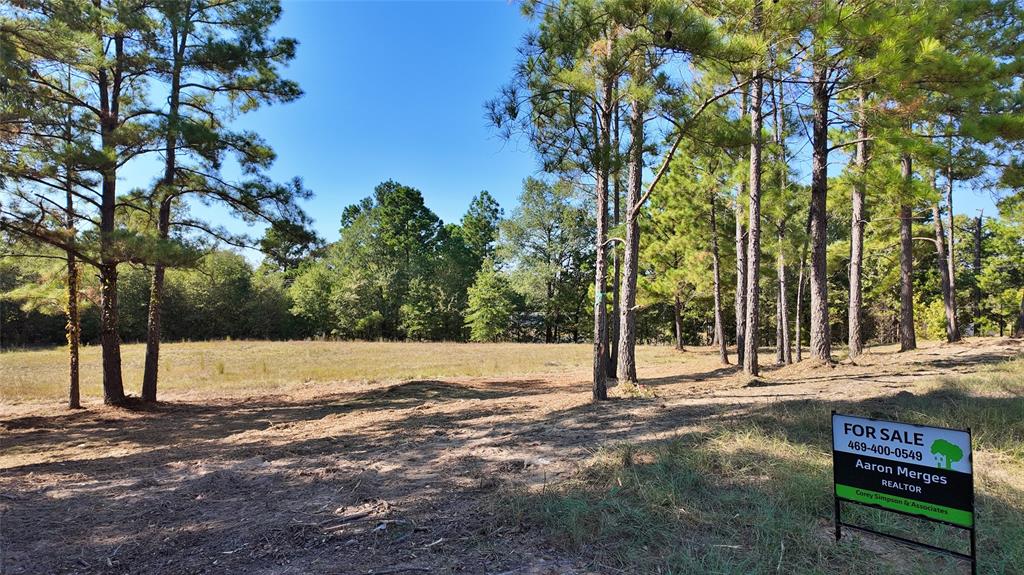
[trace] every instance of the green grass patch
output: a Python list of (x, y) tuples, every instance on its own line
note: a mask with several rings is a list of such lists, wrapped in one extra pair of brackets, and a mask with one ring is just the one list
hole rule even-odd
[[(679, 574), (869, 574), (902, 573), (936, 575), (970, 572), (965, 562), (848, 531), (839, 545), (834, 542), (830, 416), (832, 410), (919, 423), (972, 428), (974, 435), (980, 573), (1003, 574), (1024, 572), (1024, 362), (1017, 360), (993, 366), (968, 377), (942, 379), (916, 393), (846, 404), (805, 401), (776, 403), (717, 424), (710, 433), (693, 434), (665, 443), (616, 445), (601, 450), (571, 479), (539, 491), (511, 488), (500, 495), (501, 511), (523, 529), (541, 529), (553, 543), (580, 554), (596, 568), (611, 572)], [(967, 552), (970, 543), (966, 531), (854, 505), (844, 505), (844, 521)]]

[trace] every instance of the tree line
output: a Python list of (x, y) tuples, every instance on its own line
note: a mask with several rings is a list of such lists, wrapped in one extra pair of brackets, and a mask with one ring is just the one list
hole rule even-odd
[[(243, 254), (222, 247), (206, 249), (194, 260), (165, 270), (161, 337), (172, 340), (327, 338), (385, 340), (577, 342), (586, 329), (593, 228), (589, 209), (570, 182), (549, 183), (528, 177), (516, 207), (506, 218), (496, 200), (486, 190), (474, 197), (459, 223), (446, 224), (427, 206), (420, 190), (391, 181), (382, 182), (365, 200), (347, 207), (340, 216), (340, 239), (327, 245), (313, 233), (280, 233), (280, 225), (270, 226), (258, 243), (264, 258), (255, 266)], [(56, 344), (66, 337), (67, 277), (62, 252), (29, 236), (0, 232), (2, 284), (0, 343), (6, 346)], [(120, 272), (118, 286), (119, 335), (122, 341), (147, 341), (154, 265), (130, 263)], [(80, 338), (87, 342), (101, 342), (101, 291), (99, 278), (84, 276), (77, 286)]]
[[(55, 2), (33, 0), (0, 6), (0, 72), (4, 81), (0, 106), (0, 173), (4, 190), (0, 203), (0, 227), (5, 233), (59, 252), (66, 262), (66, 335), (70, 350), (70, 406), (78, 407), (79, 302), (85, 266), (97, 275), (99, 340), (102, 348), (104, 402), (119, 405), (126, 402), (120, 355), (119, 276), (128, 265), (146, 265), (151, 269), (146, 327), (146, 362), (140, 397), (145, 401), (156, 401), (167, 268), (196, 263), (209, 239), (244, 246), (249, 240), (191, 215), (186, 207), (192, 199), (222, 206), (238, 218), (272, 224), (283, 235), (305, 228), (308, 219), (297, 204), (311, 194), (298, 179), (275, 183), (266, 174), (276, 155), (258, 133), (231, 128), (234, 117), (262, 106), (295, 100), (302, 94), (297, 84), (280, 76), (281, 67), (295, 56), (296, 40), (272, 37), (270, 30), (282, 11), (277, 2), (184, 0), (121, 2), (74, 0)], [(127, 164), (149, 157), (156, 165), (150, 186), (129, 190), (119, 189), (119, 176)]]
[[(388, 180), (340, 215), (339, 240), (325, 245), (298, 204), (311, 194), (298, 179), (277, 183), (265, 175), (276, 154), (257, 134), (231, 128), (235, 117), (258, 107), (296, 100), (302, 90), (279, 71), (294, 55), (297, 40), (269, 35), (281, 11), (277, 2), (177, 0), (130, 3), (72, 0), (58, 4), (33, 0), (0, 9), (0, 185), (5, 340), (22, 344), (53, 343), (61, 322), (70, 349), (71, 405), (77, 405), (77, 344), (83, 336), (102, 345), (105, 402), (124, 403), (119, 347), (122, 339), (147, 342), (142, 400), (155, 401), (161, 339), (224, 337), (593, 342), (593, 398), (606, 399), (608, 378), (637, 383), (635, 347), (640, 340), (715, 345), (721, 360), (757, 377), (765, 345), (774, 345), (777, 364), (803, 360), (834, 361), (833, 342), (843, 342), (855, 358), (869, 341), (899, 342), (901, 350), (915, 349), (918, 336), (956, 341), (966, 334), (1024, 332), (1024, 210), (1021, 197), (1021, 12), (1014, 0), (880, 2), (873, 0), (722, 0), (694, 3), (671, 0), (526, 0), (521, 5), (535, 29), (524, 38), (511, 79), (486, 106), (489, 124), (503, 137), (526, 139), (539, 157), (542, 176), (525, 179), (518, 202), (505, 214), (488, 192), (475, 196), (460, 221), (444, 224), (414, 187)], [(262, 239), (232, 233), (189, 213), (192, 201), (221, 204), (240, 220), (264, 224)], [(954, 196), (970, 188), (1000, 195), (999, 214), (955, 215)], [(119, 190), (118, 170), (147, 155), (160, 161), (148, 188)], [(258, 267), (228, 248), (257, 248), (266, 255)], [(46, 309), (63, 313), (65, 320), (41, 320)]]
[[(571, 184), (526, 178), (518, 206), (506, 218), (494, 197), (484, 190), (476, 195), (459, 223), (445, 224), (427, 207), (420, 190), (392, 181), (383, 182), (364, 200), (343, 210), (339, 240), (327, 245), (314, 234), (283, 237), (270, 226), (258, 243), (263, 256), (258, 266), (237, 251), (211, 247), (192, 261), (166, 270), (162, 337), (172, 341), (222, 339), (355, 339), (359, 340), (573, 342), (581, 341), (588, 327), (587, 308), (593, 227), (589, 210)], [(26, 236), (0, 232), (3, 276), (0, 280), (2, 300), (0, 343), (8, 347), (59, 344), (67, 335), (67, 274), (60, 252)], [(122, 341), (146, 342), (154, 265), (128, 264), (119, 276), (118, 299), (119, 334)], [(98, 277), (85, 275), (78, 284), (81, 336), (86, 343), (99, 343), (100, 293)], [(487, 290), (494, 280), (501, 285), (495, 294)], [(496, 315), (492, 307), (507, 310)]]
[(348, 339), (463, 341), (579, 341), (584, 328), (592, 229), (589, 209), (579, 201), (575, 188), (567, 182), (549, 183), (528, 177), (516, 207), (506, 218), (496, 200), (486, 190), (475, 196), (459, 222), (446, 224), (426, 206), (421, 191), (389, 180), (377, 186), (371, 196), (343, 210), (339, 239), (298, 267), (290, 291), (294, 301), (293, 312), (307, 322), (312, 335)]
[[(197, 341), (217, 339), (300, 339), (311, 335), (309, 327), (290, 311), (294, 305), (283, 275), (263, 265), (254, 267), (244, 256), (227, 249), (208, 252), (191, 267), (166, 270), (161, 336), (168, 341)], [(40, 257), (48, 250), (24, 244), (6, 244), (8, 249), (35, 248), (30, 258), (10, 258), (0, 265), (3, 271), (0, 281), (0, 341), (5, 349), (45, 345), (59, 345), (66, 340), (66, 271), (60, 260)], [(119, 275), (118, 309), (120, 338), (127, 342), (145, 342), (147, 337), (152, 270), (143, 266), (129, 266)], [(79, 285), (79, 320), (80, 340), (87, 345), (99, 343), (100, 326), (99, 285), (94, 276), (84, 275)]]
[[(673, 0), (528, 0), (521, 5), (537, 27), (524, 40), (513, 78), (488, 105), (491, 122), (503, 136), (528, 139), (547, 171), (581, 182), (594, 197), (596, 261), (593, 292), (594, 400), (606, 399), (606, 379), (636, 383), (635, 347), (644, 286), (670, 301), (681, 341), (683, 310), (699, 290), (714, 311), (710, 340), (718, 343), (722, 362), (727, 364), (726, 338), (736, 344), (736, 361), (750, 376), (758, 376), (761, 344), (775, 339), (780, 363), (802, 359), (805, 315), (810, 357), (819, 362), (833, 362), (833, 341), (846, 339), (851, 358), (863, 352), (866, 336), (893, 334), (904, 351), (915, 349), (919, 318), (941, 308), (946, 340), (959, 341), (968, 318), (970, 330), (983, 326), (982, 295), (986, 281), (1004, 298), (1019, 301), (1015, 332), (1024, 331), (1024, 305), (1018, 285), (1004, 283), (1019, 273), (1014, 264), (985, 274), (980, 236), (1008, 233), (995, 241), (1016, 251), (1020, 241), (1018, 212), (1011, 207), (1020, 182), (1021, 101), (1020, 96), (1020, 6), (1010, 0), (882, 2), (859, 0), (677, 2)], [(1008, 191), (998, 223), (964, 222), (953, 215), (957, 185)], [(988, 317), (1005, 324), (1005, 306), (989, 301)], [(938, 277), (939, 307), (925, 292)], [(966, 319), (961, 288), (973, 288)], [(734, 291), (731, 322), (725, 309), (727, 291)], [(972, 237), (977, 247), (968, 265), (963, 259)]]

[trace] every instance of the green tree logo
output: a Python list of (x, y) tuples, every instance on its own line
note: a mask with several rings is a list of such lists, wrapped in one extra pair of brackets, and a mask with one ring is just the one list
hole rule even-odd
[(963, 452), (960, 447), (943, 439), (938, 439), (932, 443), (930, 450), (935, 458), (937, 468), (952, 469), (953, 463), (960, 461), (963, 457)]

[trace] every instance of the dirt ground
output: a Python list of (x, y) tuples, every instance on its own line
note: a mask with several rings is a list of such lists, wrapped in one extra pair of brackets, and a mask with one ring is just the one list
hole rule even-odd
[(592, 405), (586, 371), (520, 378), (415, 380), (386, 385), (354, 382), (309, 383), (274, 395), (220, 397), (171, 394), (158, 407), (142, 411), (96, 407), (70, 413), (57, 403), (0, 404), (0, 574), (271, 573), (360, 574), (419, 573), (557, 574), (586, 572), (572, 558), (549, 547), (537, 533), (519, 531), (491, 513), (492, 492), (510, 481), (538, 487), (568, 475), (601, 444), (660, 439), (710, 427), (772, 402), (861, 400), (914, 392), (939, 376), (976, 371), (979, 367), (1024, 353), (1024, 343), (1007, 339), (978, 339), (955, 345), (932, 345), (906, 355), (876, 347), (856, 362), (829, 367), (809, 363), (764, 370), (763, 379), (751, 382), (719, 364), (709, 349), (694, 349), (680, 354), (680, 363), (641, 369), (640, 378), (656, 392), (656, 399), (620, 399)]

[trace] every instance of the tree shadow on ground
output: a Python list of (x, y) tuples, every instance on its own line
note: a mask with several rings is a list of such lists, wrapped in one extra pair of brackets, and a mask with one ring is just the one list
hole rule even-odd
[[(550, 537), (597, 564), (607, 564), (627, 572), (680, 572), (775, 573), (779, 567), (795, 572), (848, 573), (960, 573), (964, 565), (884, 541), (855, 535), (837, 547), (830, 542), (832, 517), (831, 474), (827, 456), (831, 448), (831, 411), (888, 419), (973, 428), (976, 449), (1018, 454), (1024, 435), (1024, 396), (980, 397), (949, 380), (934, 390), (854, 401), (805, 399), (730, 406), (707, 415), (689, 408), (660, 410), (642, 423), (645, 430), (690, 429), (666, 441), (633, 437), (627, 453), (653, 453), (653, 460), (619, 465), (620, 455), (610, 458), (618, 474), (609, 478), (605, 466), (560, 490), (521, 492), (515, 506), (529, 524), (542, 528)], [(981, 573), (1000, 574), (1020, 571), (1024, 565), (1024, 491), (1004, 479), (1024, 466), (1024, 459), (999, 469), (976, 468), (982, 479), (976, 502), (980, 521), (986, 528), (979, 535)], [(958, 530), (875, 511), (851, 511), (877, 529), (940, 544), (955, 544), (964, 552), (965, 536)], [(625, 415), (626, 401), (597, 413), (588, 405), (552, 414), (560, 427), (586, 418), (598, 444), (610, 445), (624, 438), (607, 424)], [(673, 520), (657, 523), (665, 505), (686, 511)], [(660, 455), (667, 445), (683, 453), (667, 462)], [(674, 478), (697, 474), (693, 484), (672, 485)], [(671, 465), (679, 466), (664, 477), (644, 479), (646, 473), (662, 474)], [(689, 543), (677, 554), (672, 543), (681, 539)], [(713, 432), (691, 425), (708, 423), (714, 419)], [(797, 556), (779, 557), (780, 545)], [(745, 447), (752, 436), (759, 448)], [(652, 550), (645, 554), (633, 553), (636, 548)], [(629, 478), (643, 478), (635, 485)]]
[(645, 385), (656, 387), (661, 387), (675, 384), (695, 382), (702, 382), (711, 379), (721, 378), (740, 373), (740, 367), (732, 365), (724, 365), (717, 368), (695, 373), (691, 373), (651, 378), (643, 378), (641, 382)]
[[(416, 382), (389, 389), (376, 398), (341, 399), (341, 404), (271, 402), (211, 413), (206, 406), (175, 405), (130, 419), (131, 433), (154, 435), (138, 442), (148, 448), (87, 458), (25, 464), (0, 471), (0, 481), (11, 498), (3, 500), (6, 547), (13, 572), (138, 573), (361, 573), (397, 565), (430, 566), (438, 572), (464, 567), (474, 572), (497, 572), (531, 558), (500, 548), (486, 536), (497, 528), (480, 498), (495, 485), (486, 479), (493, 462), (464, 452), (458, 459), (458, 474), (430, 468), (429, 462), (445, 457), (445, 438), (432, 434), (450, 421), (419, 417), (419, 406), (498, 397), (506, 392), (452, 389), (434, 382)], [(328, 422), (349, 417), (364, 409), (394, 415), (381, 424), (335, 436), (333, 429), (313, 430), (316, 416)], [(79, 418), (72, 418), (75, 427), (70, 440), (110, 441), (106, 420), (99, 423), (100, 435)], [(486, 418), (502, 411), (473, 400), (451, 423)], [(338, 516), (372, 508), (368, 517), (337, 527)], [(530, 541), (515, 548), (543, 549), (543, 543), (520, 533), (507, 536)], [(385, 430), (409, 411), (404, 433), (388, 434)], [(34, 441), (33, 448), (42, 449), (63, 439)], [(52, 424), (44, 433), (63, 435), (64, 429)], [(295, 436), (275, 434), (300, 427)], [(201, 431), (201, 439), (185, 441)], [(270, 433), (250, 437), (252, 431)], [(428, 545), (440, 540), (457, 542)]]
[(429, 402), (443, 403), (464, 400), (493, 400), (540, 392), (544, 382), (537, 380), (520, 381), (513, 385), (494, 385), (483, 388), (436, 380), (417, 380), (359, 392), (330, 394), (310, 399), (296, 400), (283, 396), (268, 396), (238, 400), (219, 400), (209, 403), (185, 402), (160, 403), (143, 410), (124, 410), (109, 408), (60, 412), (50, 415), (35, 415), (0, 419), (0, 453), (9, 453), (13, 450), (35, 452), (85, 442), (123, 442), (145, 446), (165, 446), (197, 441), (216, 441), (248, 431), (264, 431), (275, 426), (283, 426), (365, 411), (381, 411), (407, 409)]
[[(1024, 439), (1024, 401), (1019, 397), (977, 397), (950, 382), (928, 392), (852, 401), (835, 401), (764, 394), (770, 403), (748, 395), (709, 404), (621, 399), (592, 405), (585, 383), (571, 393), (537, 378), (472, 384), (429, 380), (303, 399), (274, 396), (209, 403), (169, 403), (148, 411), (97, 410), (0, 419), (0, 453), (27, 457), (0, 471), (0, 482), (13, 499), (4, 499), (7, 547), (22, 572), (123, 573), (126, 569), (138, 572), (358, 573), (397, 563), (428, 566), (440, 573), (462, 566), (470, 572), (495, 572), (530, 561), (529, 551), (546, 545), (538, 533), (508, 530), (488, 505), (495, 486), (546, 473), (547, 460), (583, 460), (598, 446), (629, 442), (650, 445), (653, 438), (699, 443), (717, 434), (754, 429), (799, 448), (827, 450), (831, 411), (907, 420), (941, 419), (954, 426), (972, 425), (980, 449), (1011, 450)], [(988, 514), (1001, 508), (1007, 520), (1024, 519), (1012, 499), (1020, 494), (1009, 488), (1002, 497), (982, 494), (978, 501)], [(728, 376), (735, 368), (725, 368), (648, 382), (666, 390), (674, 384)], [(331, 530), (339, 508), (345, 513), (371, 508), (370, 521)], [(993, 555), (1004, 556), (1021, 534), (1003, 541), (981, 540)], [(771, 500), (773, 488), (751, 486), (742, 496)], [(811, 521), (825, 520), (829, 510), (813, 498)], [(819, 471), (804, 474), (816, 489), (829, 490)], [(892, 377), (903, 367), (894, 365), (872, 377)], [(747, 535), (758, 536), (763, 526), (750, 528)]]

